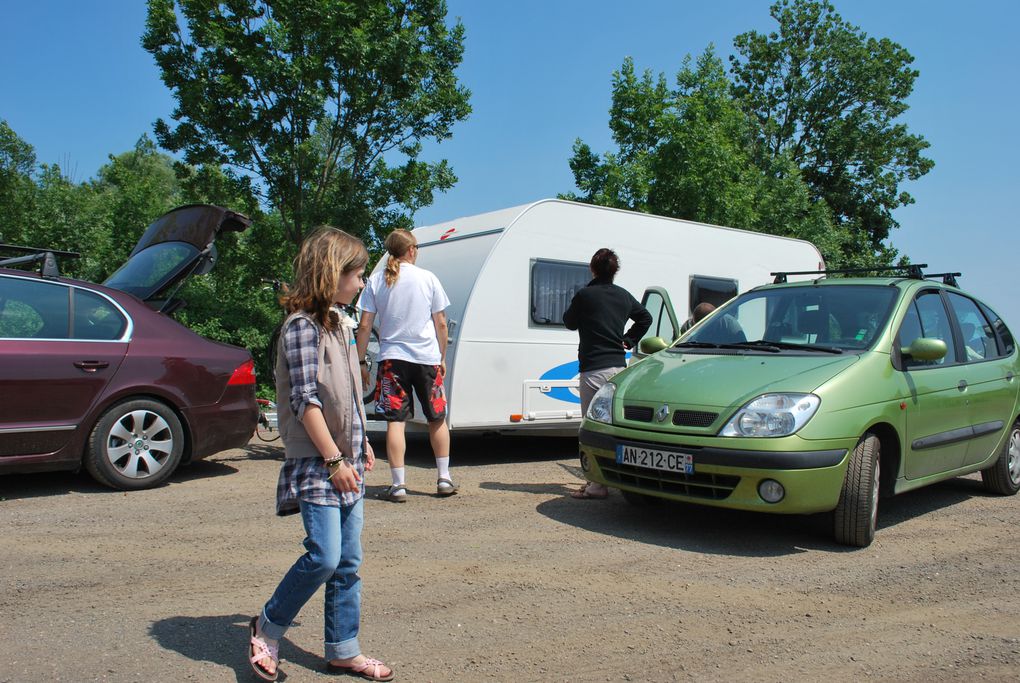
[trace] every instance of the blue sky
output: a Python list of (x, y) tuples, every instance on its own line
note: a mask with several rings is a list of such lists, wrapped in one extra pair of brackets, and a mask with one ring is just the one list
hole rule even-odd
[[(711, 42), (722, 56), (732, 53), (732, 38), (747, 29), (772, 30), (768, 0), (637, 0), (628, 4), (614, 0), (449, 0), (450, 17), (459, 16), (466, 27), (466, 50), (459, 77), (472, 92), (473, 116), (455, 127), (452, 140), (425, 148), (428, 159), (448, 158), (461, 182), (417, 215), (416, 223), (427, 224), (531, 201), (575, 189), (567, 163), (574, 138), (581, 137), (600, 153), (612, 148), (607, 123), (611, 73), (630, 55), (638, 68), (665, 73), (671, 80), (685, 54), (699, 55)], [(977, 0), (969, 4), (939, 0), (836, 0), (838, 12), (872, 36), (890, 38), (909, 50), (920, 73), (903, 122), (930, 141), (935, 170), (905, 187), (917, 202), (896, 212), (901, 228), (893, 232), (892, 245), (935, 270), (962, 270), (961, 285), (987, 301), (1020, 334), (1020, 312), (1014, 268), (1020, 246), (1015, 198), (1020, 191), (1020, 143), (1015, 122), (1020, 105), (1020, 43), (1014, 33), (1020, 19), (1020, 4), (1012, 0)], [(173, 105), (150, 56), (139, 46), (146, 12), (142, 0), (39, 0), (29, 3), (6, 0), (0, 25), (0, 117), (35, 148), (40, 162), (58, 163), (78, 181), (92, 177), (109, 155), (127, 151), (158, 117), (168, 117)]]

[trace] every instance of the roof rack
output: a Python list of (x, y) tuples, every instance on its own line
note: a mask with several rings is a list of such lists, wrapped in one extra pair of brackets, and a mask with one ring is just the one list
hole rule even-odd
[(774, 276), (774, 284), (787, 283), (787, 276), (794, 275), (822, 275), (868, 273), (898, 273), (905, 272), (906, 276), (915, 279), (924, 279), (923, 270), (928, 264), (910, 264), (902, 266), (888, 266), (864, 268), (854, 268), (811, 271), (799, 271), (771, 272), (770, 275)]
[(37, 248), (6, 244), (0, 244), (0, 251), (23, 253), (28, 255), (5, 258), (0, 258), (0, 268), (28, 263), (40, 262), (40, 274), (45, 277), (59, 277), (60, 273), (57, 261), (57, 256), (65, 258), (79, 258), (81, 253), (75, 252)]
[(944, 284), (955, 287), (959, 287), (957, 278), (962, 276), (962, 272), (946, 272), (944, 273), (927, 273), (923, 275), (924, 279), (941, 277)]

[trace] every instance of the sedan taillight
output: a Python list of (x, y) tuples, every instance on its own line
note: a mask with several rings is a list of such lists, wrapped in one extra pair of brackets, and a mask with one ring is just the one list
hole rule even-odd
[(234, 370), (230, 379), (227, 385), (252, 385), (256, 383), (256, 379), (255, 368), (253, 360), (248, 360)]

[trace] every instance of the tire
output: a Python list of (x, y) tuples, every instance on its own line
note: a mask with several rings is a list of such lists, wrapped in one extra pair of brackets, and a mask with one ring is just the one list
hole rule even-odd
[(367, 367), (369, 380), (363, 388), (363, 404), (370, 404), (374, 399), (377, 381), (377, 363), (380, 347), (380, 342), (377, 330), (372, 329), (369, 338), (366, 354)]
[(834, 512), (834, 536), (837, 543), (866, 548), (873, 541), (876, 528), (880, 483), (880, 441), (876, 435), (867, 432), (860, 440), (851, 455), (837, 506)]
[(663, 499), (645, 494), (638, 493), (626, 490), (620, 489), (621, 494), (628, 504), (637, 507), (655, 507), (661, 505), (664, 501)]
[(122, 490), (134, 490), (154, 487), (165, 481), (175, 471), (181, 460), (184, 449), (184, 432), (180, 420), (168, 406), (157, 401), (145, 399), (134, 399), (115, 405), (102, 415), (91, 433), (85, 458), (85, 466), (90, 475), (102, 484)]
[(983, 485), (987, 491), (1001, 495), (1015, 495), (1020, 489), (1020, 419), (1014, 423), (999, 456), (991, 467), (981, 471)]

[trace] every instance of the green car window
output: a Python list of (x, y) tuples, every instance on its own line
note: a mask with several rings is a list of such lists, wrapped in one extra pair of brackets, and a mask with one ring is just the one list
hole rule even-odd
[(992, 326), (973, 300), (954, 292), (948, 292), (947, 297), (959, 323), (966, 361), (970, 362), (994, 358), (999, 354)]
[(887, 323), (899, 290), (885, 286), (859, 285), (823, 285), (814, 287), (797, 286), (770, 288), (748, 292), (725, 305), (687, 339), (693, 342), (717, 345), (769, 342), (782, 345), (783, 350), (796, 352), (798, 346), (822, 346), (843, 351), (860, 351), (870, 348)]

